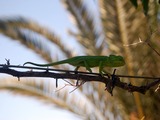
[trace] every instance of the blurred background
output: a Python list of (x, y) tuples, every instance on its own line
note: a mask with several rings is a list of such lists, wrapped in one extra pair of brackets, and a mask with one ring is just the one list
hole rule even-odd
[[(30, 0), (26, 1), (18, 0), (0, 0), (0, 7), (0, 64), (6, 64), (6, 59), (10, 59), (10, 63), (13, 65), (23, 65), (24, 62), (30, 61), (38, 63), (47, 63), (52, 61), (56, 61), (80, 55), (107, 55), (111, 54), (120, 55), (124, 57), (126, 64), (124, 67), (118, 68), (117, 74), (147, 76), (158, 77), (160, 72), (159, 68), (160, 66), (159, 60), (160, 58), (145, 42), (138, 44), (139, 38), (143, 41), (147, 41), (152, 47), (158, 51), (160, 51), (159, 14), (159, 5), (157, 0), (149, 0), (149, 9), (143, 8), (144, 7), (140, 1), (137, 1), (137, 8), (131, 2), (134, 2), (131, 0), (90, 0), (86, 1), (82, 0), (44, 0), (46, 1)], [(47, 78), (20, 78), (20, 82), (18, 79), (8, 75), (0, 74), (0, 119), (5, 120), (11, 119), (13, 120), (44, 119), (49, 120), (53, 119), (68, 120), (79, 120), (83, 119), (98, 120), (110, 120), (114, 119), (121, 120), (137, 120), (143, 118), (147, 120), (158, 120), (160, 110), (159, 106), (160, 94), (154, 92), (156, 86), (150, 90), (144, 95), (137, 93), (130, 93), (119, 88), (115, 88), (113, 92), (114, 96), (113, 97), (106, 91), (104, 91), (105, 85), (100, 83), (87, 83), (72, 93), (68, 93), (75, 88), (71, 87), (66, 87), (56, 93), (55, 79)], [(149, 83), (153, 80), (131, 79), (121, 79), (122, 81), (136, 85), (145, 85)], [(73, 70), (74, 68), (68, 65), (54, 66), (57, 68)], [(63, 87), (66, 83), (62, 80), (59, 80), (59, 88)], [(107, 71), (112, 72), (114, 69), (106, 68)], [(97, 73), (97, 68), (93, 70)], [(147, 12), (149, 13), (147, 15), (143, 14)], [(131, 44), (136, 43), (135, 46)]]

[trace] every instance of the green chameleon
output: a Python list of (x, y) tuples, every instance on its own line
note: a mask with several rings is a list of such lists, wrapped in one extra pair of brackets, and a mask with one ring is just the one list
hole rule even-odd
[(92, 73), (92, 72), (91, 68), (95, 67), (99, 67), (99, 72), (103, 77), (103, 72), (106, 73), (106, 70), (105, 72), (104, 67), (119, 67), (125, 65), (125, 62), (122, 56), (111, 55), (107, 56), (78, 56), (74, 57), (64, 60), (56, 62), (45, 64), (39, 64), (31, 62), (27, 62), (23, 65), (30, 64), (37, 66), (45, 67), (63, 64), (69, 64), (76, 67), (75, 71), (76, 71), (80, 68), (78, 67), (85, 67), (86, 69), (87, 70)]

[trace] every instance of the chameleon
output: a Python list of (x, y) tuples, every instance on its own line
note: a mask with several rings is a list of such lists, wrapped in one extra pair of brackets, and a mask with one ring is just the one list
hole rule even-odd
[(46, 67), (51, 66), (63, 64), (69, 64), (76, 67), (75, 70), (75, 72), (76, 70), (77, 72), (80, 67), (85, 67), (86, 69), (87, 70), (92, 73), (92, 72), (91, 68), (95, 67), (99, 67), (99, 72), (102, 76), (104, 72), (105, 73), (107, 72), (104, 69), (104, 67), (120, 67), (125, 65), (125, 61), (123, 57), (122, 56), (110, 55), (108, 56), (76, 56), (71, 58), (56, 62), (54, 62), (46, 64), (39, 64), (31, 62), (25, 62), (23, 65), (29, 64), (42, 67)]

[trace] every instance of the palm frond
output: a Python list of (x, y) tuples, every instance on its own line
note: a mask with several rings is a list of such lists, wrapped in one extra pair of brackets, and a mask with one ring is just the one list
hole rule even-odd
[[(41, 80), (25, 79), (21, 79), (21, 81), (17, 81), (17, 79), (5, 79), (0, 81), (0, 90), (7, 90), (14, 94), (19, 94), (23, 96), (27, 96), (37, 98), (37, 99), (49, 104), (52, 104), (60, 108), (63, 108), (72, 112), (78, 115), (84, 116), (84, 118), (91, 118), (91, 117), (96, 119), (101, 118), (102, 120), (106, 120), (105, 119), (99, 110), (100, 109), (96, 109), (96, 107), (91, 103), (89, 99), (87, 99), (79, 90), (77, 94), (73, 93), (70, 96), (69, 89), (62, 90), (64, 91), (55, 92), (54, 83), (52, 82), (48, 82)], [(78, 93), (78, 97), (77, 95)]]
[(44, 83), (42, 82), (41, 81), (38, 85), (34, 80), (30, 81), (29, 80), (25, 81), (24, 80), (20, 82), (15, 79), (6, 80), (8, 79), (1, 81), (0, 88), (0, 90), (7, 90), (11, 92), (11, 93), (18, 94), (26, 96), (34, 97), (40, 99), (40, 100), (44, 100), (49, 103), (51, 103), (63, 108), (63, 107), (70, 110), (72, 109), (63, 101), (55, 97), (50, 96), (52, 95), (50, 90), (54, 90), (50, 88), (52, 87), (50, 86), (46, 86), (49, 88), (45, 89), (45, 87), (46, 87)]
[[(155, 54), (153, 50), (147, 46), (148, 45), (144, 42), (144, 44), (139, 44), (136, 46), (129, 45), (133, 43), (138, 43), (139, 41), (138, 39), (139, 37), (144, 41), (148, 39), (150, 38), (149, 30), (149, 26), (153, 27), (152, 26), (151, 21), (153, 24), (155, 30), (156, 26), (156, 20), (153, 16), (152, 20), (145, 16), (142, 11), (142, 6), (140, 6), (136, 9), (134, 8), (128, 0), (112, 0), (114, 1), (106, 0), (100, 0), (99, 2), (100, 6), (100, 10), (102, 23), (105, 37), (106, 37), (106, 42), (111, 52), (118, 54), (122, 54), (124, 57), (126, 61), (126, 70), (128, 75), (136, 75), (138, 72), (138, 75), (144, 75), (153, 76), (159, 75), (159, 63), (155, 61), (157, 61), (159, 56)], [(131, 100), (130, 98), (128, 102), (123, 102), (124, 96), (121, 94), (125, 94), (126, 96), (128, 95), (119, 91), (117, 97), (118, 95), (117, 99), (121, 100), (127, 111), (127, 107), (133, 105), (133, 100), (131, 104)], [(139, 109), (139, 114), (143, 114), (142, 108), (145, 111), (142, 107), (140, 102), (138, 103), (136, 104), (141, 106), (137, 106), (137, 109)], [(155, 18), (157, 15), (156, 8), (151, 11), (153, 12), (149, 11), (147, 12), (151, 15), (149, 16), (155, 15)], [(132, 83), (135, 84), (143, 84), (143, 81), (137, 81), (132, 79)], [(140, 96), (134, 93), (135, 97), (135, 101), (140, 101)], [(154, 7), (155, 5), (155, 1), (150, 1), (150, 6)], [(154, 69), (158, 70), (153, 72), (149, 71), (152, 70)], [(155, 44), (158, 43), (156, 40)], [(154, 99), (150, 98), (148, 98), (152, 100)], [(124, 45), (128, 45), (129, 46), (124, 46)], [(147, 68), (151, 68), (150, 70)], [(122, 73), (123, 75), (123, 70)], [(154, 119), (154, 114), (153, 117)]]
[[(70, 50), (66, 49), (65, 45), (62, 43), (60, 38), (51, 31), (46, 28), (42, 26), (41, 26), (35, 22), (27, 19), (23, 17), (14, 17), (16, 18), (10, 17), (12, 18), (6, 17), (8, 18), (2, 18), (1, 17), (0, 22), (2, 29), (5, 24), (7, 28), (8, 27), (9, 30), (11, 27), (11, 30), (13, 26), (13, 28), (22, 29), (26, 29), (34, 33), (40, 34), (42, 36), (53, 43), (54, 44), (59, 47), (59, 51), (60, 49), (67, 57), (71, 57), (71, 53)], [(29, 41), (32, 42), (32, 41), (33, 40)]]
[(102, 44), (98, 46), (97, 45), (98, 40), (101, 36), (101, 34), (99, 30), (98, 31), (98, 26), (95, 26), (98, 24), (96, 24), (94, 16), (96, 14), (91, 15), (87, 7), (83, 2), (82, 0), (63, 0), (63, 3), (67, 10), (70, 12), (72, 19), (74, 22), (78, 30), (78, 33), (74, 33), (71, 31), (68, 32), (75, 37), (81, 44), (82, 45), (83, 45), (87, 52), (86, 53), (90, 55), (97, 55), (102, 54), (103, 44)]
[(45, 60), (50, 61), (52, 61), (52, 59), (48, 48), (47, 45), (43, 44), (39, 41), (38, 41), (36, 37), (32, 38), (29, 35), (28, 37), (28, 33), (26, 36), (26, 33), (21, 29), (14, 27), (10, 27), (7, 25), (2, 23), (1, 25), (0, 23), (0, 33), (1, 33), (6, 36), (12, 38), (12, 40), (19, 40), (22, 44), (31, 49), (42, 56)]

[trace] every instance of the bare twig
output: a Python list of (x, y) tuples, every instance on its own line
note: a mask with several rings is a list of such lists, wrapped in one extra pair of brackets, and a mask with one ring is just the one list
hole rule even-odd
[(159, 57), (160, 55), (160, 53), (154, 48), (152, 46), (148, 41), (147, 44)]
[(140, 45), (138, 44), (146, 43), (159, 57), (160, 55), (160, 53), (149, 43), (151, 38), (151, 37), (153, 33), (152, 32), (150, 37), (149, 35), (149, 38), (148, 38), (144, 41), (143, 42), (139, 36), (139, 41), (131, 44), (126, 45), (122, 45), (127, 47), (131, 46)]
[[(6, 65), (0, 65), (0, 73), (5, 73), (19, 78), (22, 77), (46, 77), (55, 78), (57, 82), (58, 79), (67, 79), (80, 80), (82, 81), (79, 86), (78, 84), (74, 86), (78, 86), (77, 87), (76, 89), (82, 85), (86, 82), (94, 82), (92, 81), (100, 82), (104, 83), (107, 87), (109, 84), (107, 83), (112, 83), (112, 77), (111, 79), (105, 76), (102, 76), (98, 73), (94, 73), (82, 72), (76, 71), (76, 74), (75, 71), (62, 70), (58, 69), (41, 68), (37, 67), (33, 67), (19, 66), (7, 65), (7, 68)], [(121, 88), (130, 92), (138, 92), (142, 94), (145, 94), (147, 90), (148, 90), (152, 87), (160, 83), (160, 78), (146, 77), (142, 77), (148, 79), (158, 79), (156, 80), (155, 80), (149, 84), (144, 86), (136, 86), (123, 82), (120, 81), (120, 77), (134, 77), (134, 76), (130, 76), (116, 75), (112, 75), (110, 76), (114, 76), (114, 86), (117, 87)], [(12, 69), (11, 68), (11, 67), (15, 68), (19, 68), (30, 69), (33, 71), (26, 71), (24, 72)], [(136, 79), (137, 78), (142, 78), (141, 76), (135, 76)], [(57, 84), (56, 86), (58, 87), (58, 83), (55, 84)], [(43, 71), (39, 71), (40, 70), (44, 70)], [(37, 71), (35, 70), (39, 70)]]

